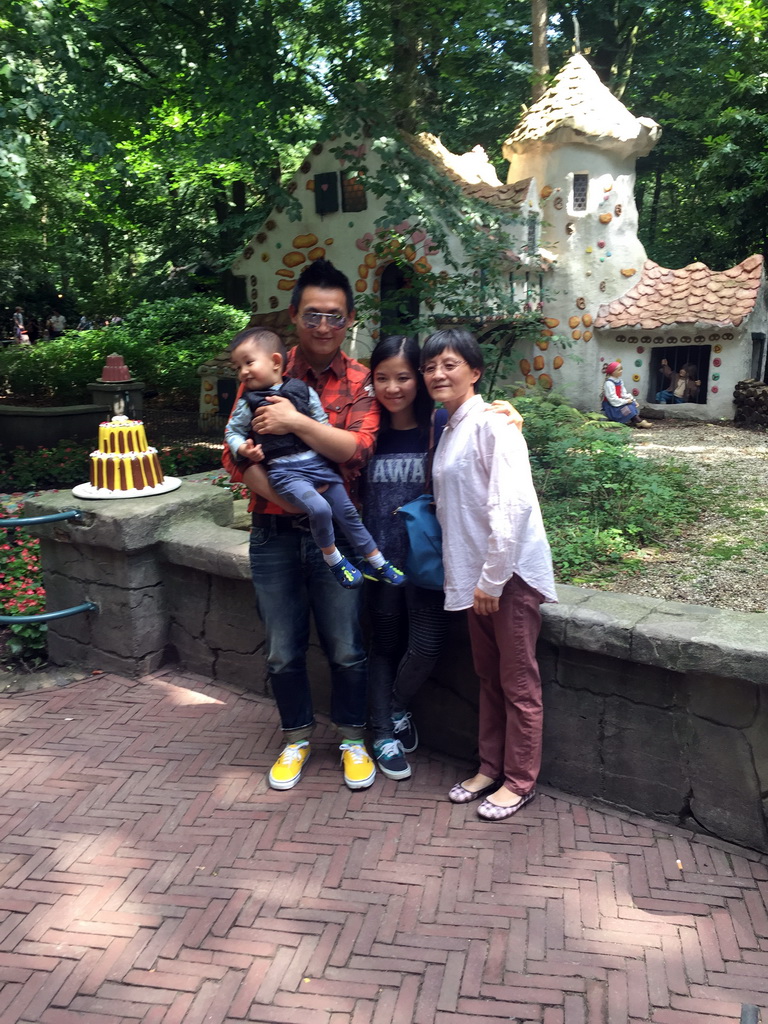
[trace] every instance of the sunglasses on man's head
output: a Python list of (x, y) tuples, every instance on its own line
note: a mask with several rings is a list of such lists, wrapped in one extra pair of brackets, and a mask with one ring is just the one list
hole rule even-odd
[(320, 327), (324, 317), (328, 327), (334, 330), (342, 330), (346, 325), (348, 320), (347, 316), (340, 314), (313, 312), (307, 312), (302, 314), (300, 318), (302, 323), (306, 328), (313, 329)]

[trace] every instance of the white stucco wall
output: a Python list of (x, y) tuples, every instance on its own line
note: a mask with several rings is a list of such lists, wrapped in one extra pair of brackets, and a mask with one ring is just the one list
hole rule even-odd
[[(554, 339), (544, 350), (539, 342), (521, 363), (521, 374), (531, 366), (535, 380), (538, 375), (537, 365), (553, 378), (553, 386), (580, 408), (593, 408), (600, 385), (600, 348), (592, 325), (601, 304), (621, 296), (636, 281), (645, 260), (645, 252), (637, 236), (638, 217), (634, 197), (635, 157), (619, 156), (608, 150), (573, 144), (560, 147), (531, 143), (524, 154), (513, 153), (508, 175), (509, 182), (530, 175), (536, 177), (542, 198), (542, 246), (557, 256), (556, 272), (548, 278), (543, 314)], [(573, 209), (573, 180), (576, 173), (589, 175), (586, 211)], [(557, 344), (558, 337), (569, 343), (567, 349)]]
[[(299, 220), (290, 220), (287, 210), (274, 209), (241, 255), (233, 264), (233, 273), (246, 277), (252, 312), (259, 314), (277, 313), (288, 308), (292, 290), (301, 271), (312, 259), (327, 258), (349, 277), (357, 300), (363, 296), (379, 294), (381, 274), (393, 256), (377, 257), (373, 250), (377, 222), (385, 218), (385, 200), (366, 188), (367, 209), (359, 212), (336, 212), (320, 216), (315, 209), (315, 175), (342, 171), (348, 164), (336, 152), (351, 147), (364, 160), (369, 178), (375, 175), (381, 167), (380, 155), (366, 142), (336, 140), (332, 143), (318, 144), (288, 185), (302, 207)], [(409, 261), (416, 273), (450, 271), (448, 264), (425, 232), (407, 219), (393, 227), (410, 239), (400, 255)], [(368, 356), (379, 335), (375, 323), (356, 326), (347, 336), (345, 348), (358, 358)], [(526, 229), (523, 219), (509, 239), (509, 248), (520, 253), (525, 241)], [(522, 213), (539, 210), (536, 190), (533, 184)], [(460, 263), (463, 258), (459, 242), (454, 237), (450, 244), (451, 255)]]

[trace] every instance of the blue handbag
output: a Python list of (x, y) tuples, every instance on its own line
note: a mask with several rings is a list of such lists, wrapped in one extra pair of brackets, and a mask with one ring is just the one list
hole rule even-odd
[(444, 586), (444, 574), (442, 558), (442, 531), (436, 515), (433, 495), (425, 493), (399, 507), (397, 512), (403, 515), (409, 543), (409, 549), (404, 568), (408, 580), (417, 586), (435, 590), (442, 590)]
[(404, 567), (405, 574), (410, 582), (425, 589), (444, 590), (444, 574), (442, 558), (442, 531), (437, 519), (434, 498), (431, 492), (431, 471), (434, 452), (448, 418), (447, 412), (442, 408), (434, 412), (430, 428), (426, 474), (426, 491), (416, 498), (402, 505), (397, 511), (403, 515), (409, 544), (409, 548)]

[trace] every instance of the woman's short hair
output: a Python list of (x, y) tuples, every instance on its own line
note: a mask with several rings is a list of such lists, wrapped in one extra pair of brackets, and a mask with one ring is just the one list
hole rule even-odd
[(485, 366), (482, 350), (475, 336), (470, 332), (461, 328), (449, 328), (435, 332), (427, 338), (421, 352), (421, 363), (422, 367), (446, 350), (452, 350), (459, 356), (472, 368), (480, 371), (480, 376), (475, 384), (476, 392)]

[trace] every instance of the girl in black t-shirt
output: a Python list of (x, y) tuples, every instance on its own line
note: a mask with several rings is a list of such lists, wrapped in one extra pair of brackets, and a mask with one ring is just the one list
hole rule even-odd
[[(420, 352), (417, 341), (396, 335), (378, 343), (371, 356), (371, 375), (374, 392), (383, 410), (375, 453), (363, 473), (363, 516), (366, 527), (376, 536), (385, 558), (404, 564), (408, 544), (404, 521), (395, 512), (400, 506), (423, 493), (430, 438), (435, 445), (446, 416), (442, 410), (435, 411), (419, 372)], [(372, 584), (369, 589), (372, 638), (369, 660), (369, 683), (374, 755), (381, 771), (392, 780), (410, 777), (412, 771), (404, 755), (415, 750), (419, 739), (408, 708), (411, 700), (432, 671), (444, 643), (449, 619), (443, 608), (443, 591), (427, 590), (408, 583), (405, 588), (386, 588)]]

